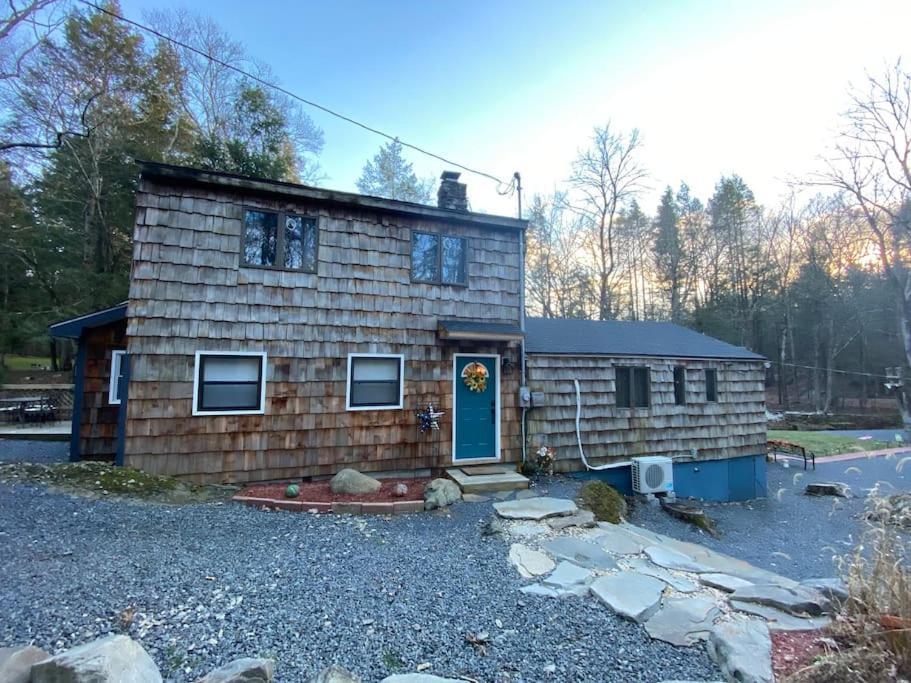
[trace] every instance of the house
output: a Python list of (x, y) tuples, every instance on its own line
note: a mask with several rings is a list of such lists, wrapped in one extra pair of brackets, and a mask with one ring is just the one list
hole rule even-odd
[[(71, 457), (104, 459), (197, 482), (245, 482), (330, 476), (345, 466), (380, 474), (424, 474), (456, 465), (520, 462), (524, 443), (554, 446), (561, 470), (585, 470), (575, 441), (575, 380), (580, 381), (581, 443), (587, 458), (619, 465), (602, 476), (618, 479), (631, 456), (643, 453), (672, 455), (698, 495), (701, 478), (693, 472), (728, 462), (719, 497), (748, 493), (727, 483), (746, 474), (739, 460), (758, 461), (765, 448), (762, 357), (678, 327), (654, 323), (524, 320), (524, 220), (469, 212), (466, 190), (457, 173), (443, 173), (436, 207), (170, 165), (143, 163), (136, 199), (133, 262), (127, 303), (52, 325), (51, 334), (78, 340)], [(749, 498), (758, 493), (756, 468), (751, 468)], [(433, 406), (435, 423), (416, 414)]]

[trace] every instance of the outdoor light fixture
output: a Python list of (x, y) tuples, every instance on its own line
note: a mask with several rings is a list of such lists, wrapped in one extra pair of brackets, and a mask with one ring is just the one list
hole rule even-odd
[(507, 375), (511, 373), (515, 366), (514, 360), (507, 356), (503, 356), (501, 363), (503, 374)]

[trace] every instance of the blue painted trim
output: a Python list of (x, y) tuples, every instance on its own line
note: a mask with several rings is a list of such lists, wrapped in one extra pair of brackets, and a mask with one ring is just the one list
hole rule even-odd
[(78, 340), (76, 361), (74, 371), (74, 392), (73, 409), (71, 423), (70, 451), (69, 458), (70, 462), (77, 462), (81, 460), (80, 431), (82, 420), (82, 413), (84, 386), (84, 378), (87, 350), (87, 344), (84, 337), (80, 336)]
[(116, 449), (114, 462), (116, 466), (123, 466), (124, 462), (125, 446), (125, 435), (129, 386), (131, 373), (130, 366), (130, 354), (122, 354), (121, 359), (120, 371), (121, 373), (121, 380), (118, 384), (118, 397), (120, 401), (118, 413)]
[(50, 336), (78, 339), (86, 328), (95, 328), (114, 322), (126, 319), (127, 304), (123, 303), (113, 307), (49, 325), (48, 329)]

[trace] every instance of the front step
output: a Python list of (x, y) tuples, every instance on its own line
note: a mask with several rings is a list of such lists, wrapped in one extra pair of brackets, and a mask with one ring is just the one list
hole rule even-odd
[(474, 493), (508, 491), (529, 488), (530, 482), (527, 478), (507, 466), (467, 466), (463, 468), (450, 468), (446, 470), (446, 474), (457, 483), (464, 493)]

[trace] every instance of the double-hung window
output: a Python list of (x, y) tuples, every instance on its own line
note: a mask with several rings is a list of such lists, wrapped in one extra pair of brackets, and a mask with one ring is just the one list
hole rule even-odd
[(274, 268), (316, 273), (317, 265), (318, 232), (316, 220), (289, 213), (281, 213), (249, 209), (245, 213), (241, 250), (241, 264), (246, 266)]
[(676, 405), (686, 405), (686, 368), (683, 366), (675, 366), (673, 369), (673, 379), (675, 402)]
[(625, 408), (650, 407), (650, 373), (648, 367), (634, 366), (620, 366), (615, 368), (615, 390), (616, 406)]
[(717, 383), (717, 369), (705, 369), (706, 402), (718, 402)]
[(412, 278), (413, 282), (467, 286), (467, 257), (468, 247), (467, 240), (463, 238), (428, 233), (412, 232)]
[(108, 403), (111, 405), (119, 405), (121, 402), (121, 389), (123, 377), (122, 368), (122, 359), (126, 352), (123, 350), (112, 350), (111, 367), (109, 383)]
[(347, 410), (400, 409), (403, 405), (403, 380), (404, 356), (396, 354), (367, 354), (353, 353), (348, 355), (347, 398)]
[(264, 413), (265, 401), (265, 384), (266, 352), (220, 352), (198, 351), (196, 357), (194, 384), (193, 415), (223, 415), (256, 414)]

